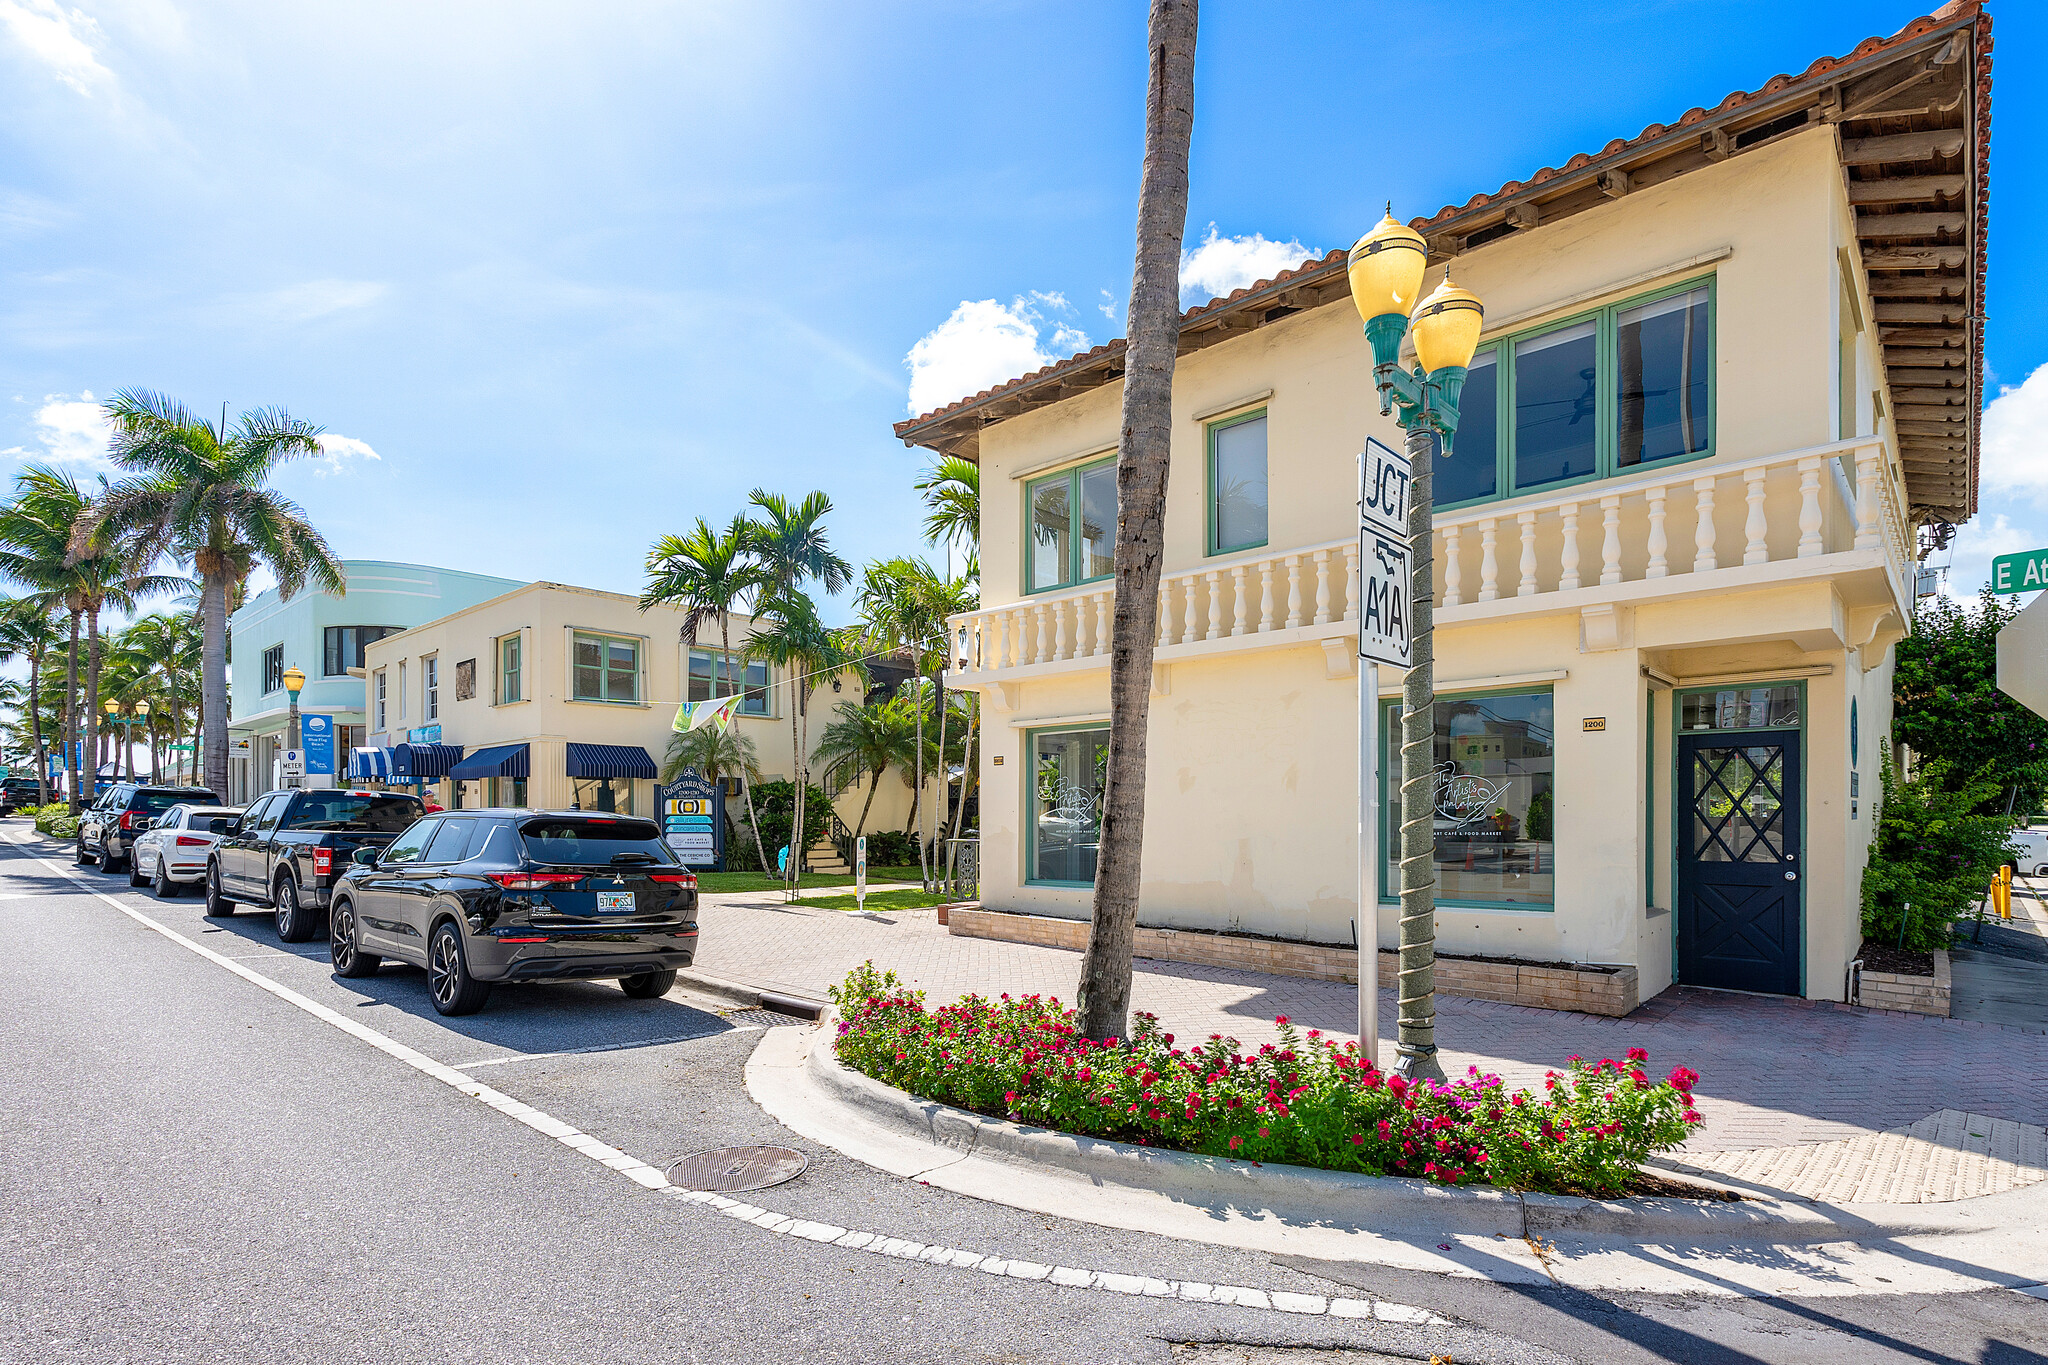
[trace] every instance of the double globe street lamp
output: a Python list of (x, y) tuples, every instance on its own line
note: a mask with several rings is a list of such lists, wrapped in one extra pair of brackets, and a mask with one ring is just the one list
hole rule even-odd
[[(295, 664), (285, 670), (282, 681), (288, 694), (289, 709), (288, 718), (287, 750), (298, 753), (302, 747), (299, 699), (307, 677)], [(285, 774), (284, 786), (300, 786), (304, 783), (291, 774)]]
[[(1435, 809), (1433, 651), (1433, 457), (1450, 455), (1458, 422), (1458, 403), (1483, 324), (1483, 306), (1476, 296), (1445, 278), (1428, 298), (1418, 301), (1427, 266), (1427, 245), (1419, 233), (1393, 219), (1389, 212), (1349, 253), (1347, 276), (1373, 357), (1381, 416), (1392, 415), (1404, 431), (1411, 470), (1407, 513), (1410, 583), (1408, 598), (1409, 664), (1404, 677), (1401, 727), (1400, 952), (1396, 1072), (1412, 1079), (1444, 1080), (1434, 1037)], [(1373, 894), (1360, 905), (1361, 941), (1376, 940)], [(1411, 373), (1400, 366), (1399, 346), (1412, 329), (1417, 363)], [(1370, 725), (1376, 698), (1361, 698), (1360, 726)], [(1361, 896), (1376, 882), (1377, 868), (1361, 876)], [(1361, 829), (1362, 852), (1376, 842)], [(1361, 1040), (1369, 1054), (1376, 1052), (1376, 1039)], [(1361, 783), (1376, 781), (1376, 774), (1361, 772)], [(1361, 668), (1361, 689), (1371, 675)]]
[[(121, 703), (118, 699), (108, 698), (102, 706), (110, 724), (122, 726), (124, 755), (132, 772), (132, 726), (146, 723), (151, 709), (147, 700), (140, 700), (135, 703), (133, 715), (119, 715)], [(118, 778), (122, 765), (121, 760), (115, 762), (115, 773)]]

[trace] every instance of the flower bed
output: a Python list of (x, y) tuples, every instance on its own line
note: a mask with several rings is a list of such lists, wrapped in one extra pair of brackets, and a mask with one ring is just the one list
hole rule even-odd
[(1197, 1047), (1177, 1048), (1152, 1015), (1136, 1014), (1132, 1038), (1098, 1043), (1079, 1036), (1072, 1010), (1038, 995), (990, 1000), (974, 995), (932, 1010), (890, 972), (877, 972), (870, 962), (830, 993), (841, 1014), (834, 1051), (844, 1065), (914, 1095), (986, 1114), (1074, 1133), (1217, 1156), (1379, 1175), (1412, 1176), (1451, 1185), (1489, 1183), (1507, 1188), (1612, 1196), (1639, 1186), (1645, 1156), (1678, 1146), (1702, 1120), (1691, 1099), (1697, 1075), (1681, 1066), (1652, 1082), (1643, 1051), (1630, 1048), (1625, 1061), (1570, 1059), (1566, 1071), (1547, 1073), (1544, 1095), (1508, 1090), (1501, 1078), (1476, 1071), (1448, 1084), (1410, 1083), (1359, 1058), (1355, 1042), (1340, 1044), (1278, 1018), (1282, 1041), (1245, 1054), (1236, 1040), (1216, 1034)]

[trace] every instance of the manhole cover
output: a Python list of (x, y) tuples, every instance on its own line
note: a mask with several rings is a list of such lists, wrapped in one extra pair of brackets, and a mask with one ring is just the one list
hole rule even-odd
[(669, 1166), (665, 1174), (670, 1183), (681, 1188), (726, 1193), (760, 1190), (784, 1183), (803, 1173), (809, 1163), (805, 1154), (788, 1148), (765, 1146), (752, 1146), (709, 1150), (684, 1157)]

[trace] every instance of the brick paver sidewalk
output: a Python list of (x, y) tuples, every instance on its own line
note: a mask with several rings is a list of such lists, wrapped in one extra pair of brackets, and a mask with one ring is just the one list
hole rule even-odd
[[(1708, 1120), (1688, 1149), (1703, 1152), (1837, 1141), (1906, 1127), (1945, 1109), (2048, 1126), (2048, 1033), (1853, 1009), (1829, 1003), (1736, 995), (1677, 988), (1620, 1020), (1439, 996), (1438, 1037), (1446, 1070), (1456, 1074), (1472, 1064), (1533, 1088), (1569, 1055), (1619, 1058), (1630, 1045), (1647, 1049), (1655, 1075), (1681, 1062), (1701, 1073), (1700, 1108)], [(1035, 992), (1072, 999), (1081, 955), (1066, 950), (951, 936), (929, 911), (861, 915), (795, 906), (744, 904), (706, 895), (698, 967), (713, 976), (816, 998), (864, 959), (892, 969), (939, 1002), (967, 993)], [(1155, 1013), (1184, 1040), (1222, 1032), (1254, 1044), (1271, 1039), (1275, 1014), (1331, 1034), (1355, 1037), (1356, 989), (1340, 984), (1140, 959), (1134, 981), (1134, 1007)], [(1381, 1021), (1389, 1037), (1395, 1012), (1392, 993), (1382, 993)]]

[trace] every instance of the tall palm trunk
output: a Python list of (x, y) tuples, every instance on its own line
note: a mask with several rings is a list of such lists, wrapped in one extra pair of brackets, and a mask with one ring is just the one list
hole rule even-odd
[(100, 707), (99, 687), (102, 662), (102, 645), (99, 629), (99, 605), (89, 603), (86, 610), (88, 649), (85, 708), (86, 752), (93, 757), (89, 788), (96, 798), (98, 772), (105, 760), (100, 756), (104, 734), (99, 723)]
[(1110, 737), (1090, 935), (1078, 990), (1082, 1034), (1093, 1039), (1126, 1036), (1145, 813), (1148, 726), (1172, 416), (1172, 391), (1179, 325), (1179, 262), (1186, 217), (1198, 0), (1151, 0), (1148, 31), (1149, 65), (1145, 152), (1138, 211), (1117, 471), (1118, 531), (1115, 550), (1110, 682)]
[(929, 891), (931, 883), (926, 846), (923, 834), (924, 753), (922, 740), (925, 701), (923, 662), (920, 656), (916, 684), (916, 703), (914, 708), (915, 748), (914, 760), (915, 776), (911, 827), (918, 846), (921, 883), (924, 890)]
[(39, 794), (39, 806), (49, 804), (48, 768), (42, 726), (42, 709), (39, 685), (43, 651), (39, 645), (29, 652), (30, 675), (28, 704), (36, 759)]
[(80, 810), (79, 789), (80, 744), (78, 719), (79, 635), (83, 608), (69, 611), (69, 634), (67, 652), (64, 749), (70, 814), (76, 816)]
[(228, 748), (227, 719), (229, 714), (226, 669), (226, 605), (228, 582), (224, 573), (206, 572), (203, 579), (201, 611), (203, 621), (201, 719), (204, 753), (205, 786), (223, 800), (227, 792)]
[[(743, 769), (739, 774), (745, 796), (748, 817), (761, 869), (764, 874), (770, 870), (762, 843), (756, 811), (751, 779)], [(721, 640), (725, 665), (729, 672), (736, 669), (730, 646), (729, 616), (722, 611), (719, 615), (721, 630)], [(740, 694), (745, 690), (738, 679), (729, 676), (728, 681)]]
[(868, 774), (869, 791), (863, 805), (854, 833), (857, 839), (863, 834), (866, 820), (871, 810), (872, 805), (881, 777), (886, 769), (886, 768), (874, 770)]
[(950, 785), (945, 750), (948, 710), (945, 682), (945, 671), (942, 666), (935, 679), (938, 716), (937, 760), (939, 788), (934, 815), (930, 817), (932, 828), (931, 881), (925, 888), (928, 893), (935, 888), (939, 876), (940, 860), (937, 844), (944, 833), (950, 795)]
[(972, 750), (978, 727), (978, 692), (971, 691), (967, 693), (969, 711), (966, 733), (964, 738), (963, 765), (960, 799), (954, 811), (952, 838), (956, 841), (962, 837), (965, 807), (969, 792), (969, 785), (974, 771)]
[(802, 746), (798, 722), (800, 682), (793, 676), (790, 681), (790, 722), (792, 730), (794, 789), (792, 795), (792, 823), (784, 870), (786, 890), (792, 893), (800, 889), (801, 848), (803, 828), (803, 800), (805, 781)]

